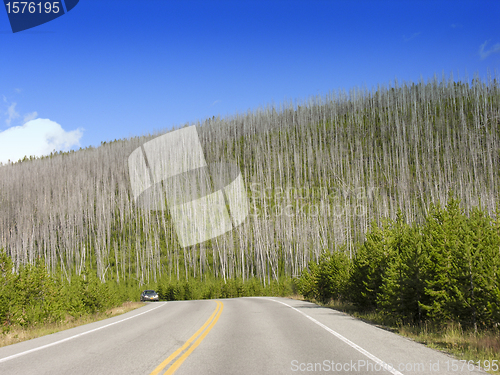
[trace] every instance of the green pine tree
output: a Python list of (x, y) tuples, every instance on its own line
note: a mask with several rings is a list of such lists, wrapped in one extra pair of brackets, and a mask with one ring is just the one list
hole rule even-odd
[(431, 319), (439, 323), (457, 320), (463, 307), (460, 291), (463, 283), (462, 263), (464, 248), (464, 232), (466, 228), (465, 217), (459, 206), (459, 202), (451, 194), (444, 210), (439, 204), (432, 207), (424, 228), (424, 247), (426, 255), (425, 276), (425, 292), (429, 300), (421, 305)]
[(393, 256), (393, 249), (387, 246), (386, 239), (390, 234), (391, 221), (385, 221), (381, 228), (373, 221), (370, 231), (366, 234), (366, 240), (357, 250), (353, 263), (351, 275), (349, 281), (349, 298), (354, 304), (363, 309), (369, 310), (377, 308), (377, 301), (383, 281), (383, 276), (387, 267)]
[(425, 258), (422, 249), (421, 235), (419, 229), (416, 225), (411, 226), (406, 223), (401, 211), (397, 214), (397, 219), (392, 228), (392, 234), (388, 239), (388, 244), (393, 250), (393, 256), (389, 262), (382, 278), (382, 284), (380, 293), (378, 299), (378, 305), (387, 314), (400, 321), (400, 323), (407, 323), (421, 322), (423, 318), (421, 305), (424, 300), (424, 283), (422, 277), (422, 273), (425, 262)]

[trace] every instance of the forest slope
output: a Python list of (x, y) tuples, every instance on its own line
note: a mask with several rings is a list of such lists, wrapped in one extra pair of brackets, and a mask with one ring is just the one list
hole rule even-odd
[(355, 90), (331, 94), (323, 98), (315, 98), (299, 105), (287, 104), (223, 118), (213, 118), (196, 124), (207, 162), (232, 162), (240, 167), (252, 210), (245, 222), (234, 231), (207, 242), (186, 248), (180, 248), (168, 211), (142, 211), (135, 206), (130, 189), (128, 158), (132, 151), (161, 133), (104, 143), (100, 146), (7, 165), (0, 167), (0, 245), (11, 257), (16, 268), (42, 257), (51, 271), (59, 270), (69, 279), (73, 273), (80, 274), (86, 265), (96, 269), (101, 281), (135, 279), (142, 283), (154, 282), (160, 275), (169, 275), (173, 278), (209, 275), (226, 278), (257, 276), (264, 281), (299, 274), (309, 261), (319, 259), (321, 252), (345, 244), (352, 255), (355, 243), (363, 240), (371, 222), (386, 217), (394, 219), (399, 208), (410, 222), (423, 220), (433, 202), (445, 203), (452, 190), (467, 212), (472, 206), (480, 206), (493, 215), (496, 208), (500, 186), (499, 172), (500, 146), (500, 88), (497, 79), (483, 82), (476, 78), (471, 84), (436, 78), (427, 82), (409, 83), (388, 88), (381, 86), (371, 92)]

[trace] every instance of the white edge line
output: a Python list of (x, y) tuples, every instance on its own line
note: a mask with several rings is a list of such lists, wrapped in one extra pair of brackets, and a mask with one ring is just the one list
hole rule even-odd
[(388, 364), (351, 341), (332, 329), (296, 308), (281, 301), (275, 300), (269, 297), (269, 300), (282, 304), (294, 310), (303, 315), (310, 320), (321, 327), (341, 340), (350, 346), (366, 356), (383, 367), (381, 368), (395, 375), (404, 375), (395, 369), (389, 364)]
[(0, 363), (28, 354), (34, 352), (71, 340), (82, 336), (108, 327), (125, 321), (136, 317), (154, 310), (165, 305), (165, 303), (144, 312), (138, 314), (106, 325), (101, 327), (96, 328), (61, 340), (35, 348), (16, 354), (0, 359)]

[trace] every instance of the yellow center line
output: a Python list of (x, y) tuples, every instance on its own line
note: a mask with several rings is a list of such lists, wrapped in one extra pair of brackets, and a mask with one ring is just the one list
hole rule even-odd
[[(200, 329), (184, 343), (184, 345), (178, 349), (173, 353), (164, 361), (159, 365), (153, 371), (150, 375), (157, 375), (161, 371), (174, 359), (181, 353), (189, 347), (194, 340), (204, 331), (206, 327), (210, 324), (209, 327), (197, 341), (190, 347), (188, 351), (181, 356), (176, 362), (174, 362), (167, 372), (167, 374), (172, 374), (201, 342), (208, 333), (213, 327), (217, 321), (219, 317), (223, 307), (223, 303), (217, 300), (217, 305), (216, 309)], [(217, 317), (212, 321), (215, 315)]]
[(184, 361), (194, 350), (201, 342), (217, 322), (222, 312), (223, 308), (223, 304), (224, 303), (220, 302), (220, 309), (212, 322), (207, 329), (193, 344), (184, 354), (175, 361), (164, 375), (170, 375), (174, 373), (180, 366)]

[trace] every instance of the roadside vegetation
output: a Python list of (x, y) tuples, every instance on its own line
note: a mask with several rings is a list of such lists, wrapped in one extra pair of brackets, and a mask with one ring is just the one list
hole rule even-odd
[(473, 207), (470, 215), (466, 216), (457, 199), (450, 195), (446, 206), (432, 205), (429, 213), (422, 224), (407, 223), (401, 211), (395, 220), (386, 220), (380, 225), (374, 223), (368, 232), (365, 241), (359, 245), (355, 256), (351, 259), (341, 247), (337, 252), (323, 254), (318, 263), (312, 261), (297, 280), (298, 291), (303, 296), (377, 324), (390, 327), (397, 332), (433, 347), (450, 352), (462, 359), (485, 362), (500, 359), (500, 224), (498, 213), (494, 219), (484, 211)]
[(47, 269), (43, 260), (39, 259), (33, 264), (23, 265), (16, 274), (12, 272), (13, 267), (11, 258), (4, 252), (0, 250), (0, 321), (3, 333), (7, 333), (13, 328), (19, 327), (23, 328), (28, 327), (33, 328), (40, 325), (58, 323), (104, 313), (111, 308), (119, 306), (128, 301), (138, 300), (137, 293), (129, 285), (113, 283), (102, 283), (97, 277), (93, 271), (86, 271), (79, 275), (73, 275), (71, 281), (69, 281), (57, 274), (50, 274)]

